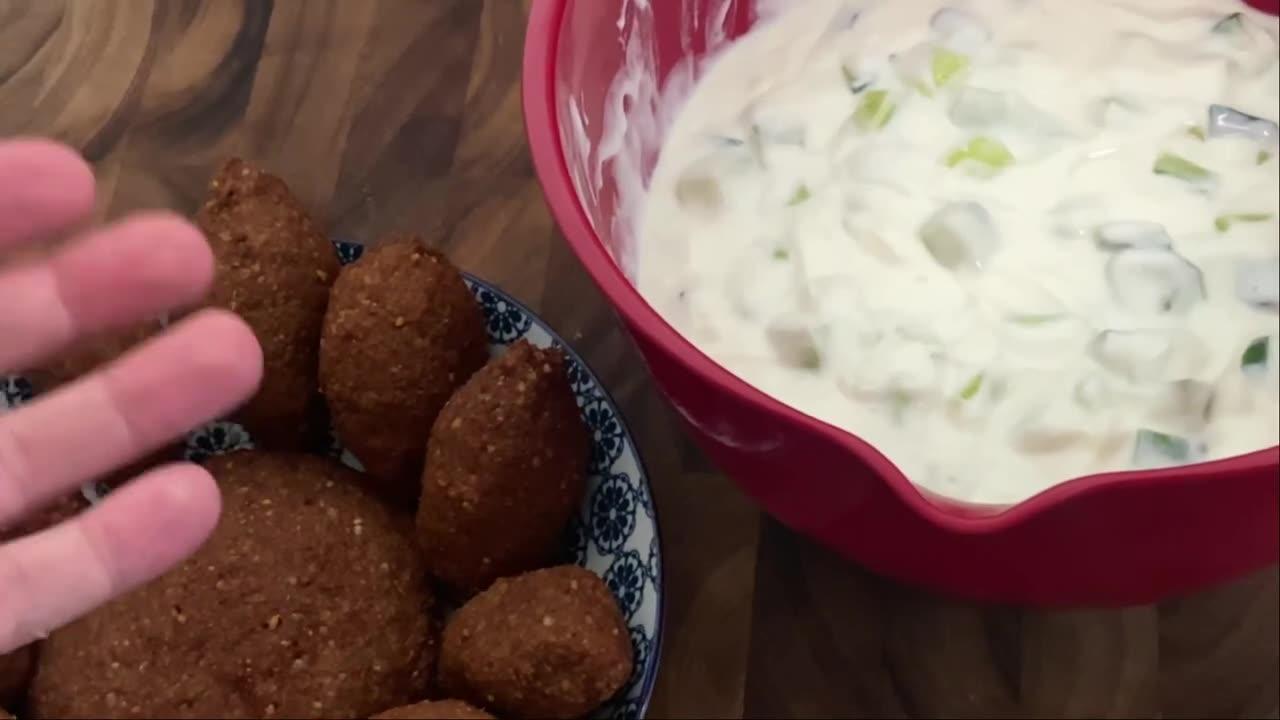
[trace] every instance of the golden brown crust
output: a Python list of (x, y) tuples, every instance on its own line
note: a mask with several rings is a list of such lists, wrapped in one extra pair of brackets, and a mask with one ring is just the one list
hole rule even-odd
[(417, 523), (419, 540), (431, 572), (458, 591), (473, 592), (484, 588), (497, 578), (533, 569), (552, 560), (566, 524), (584, 494), (589, 437), (566, 377), (562, 352), (554, 349), (538, 349), (521, 340), (478, 372), (448, 402), (432, 427)]
[(494, 716), (465, 702), (457, 700), (424, 701), (423, 702), (397, 708), (371, 716), (370, 720), (496, 720)]
[(164, 577), (55, 633), (42, 646), (29, 703), (34, 717), (360, 717), (424, 697), (428, 688), (435, 648), (428, 579), (409, 532), (409, 518), (396, 514), (353, 482), (353, 471), (319, 457), (248, 452), (213, 458), (208, 465), (223, 489), (223, 516), (211, 539), (195, 556)]
[(417, 503), (430, 426), (452, 394), (489, 359), (482, 313), (457, 269), (441, 253), (426, 249), (419, 237), (399, 236), (386, 239), (356, 263), (343, 270), (333, 288), (321, 340), (319, 376), (336, 434), (389, 496)]
[(496, 581), (490, 589), (476, 596), (452, 616), (442, 635), (439, 685), (450, 695), (480, 700), (505, 716), (531, 718), (579, 718), (608, 700), (628, 680), (634, 663), (627, 627), (615, 600), (600, 578), (579, 566), (561, 566)]
[(317, 394), (317, 360), (320, 334), (330, 288), (339, 271), (335, 250), (282, 180), (238, 159), (230, 159), (210, 183), (209, 197), (195, 220), (207, 237), (217, 265), (209, 304), (236, 312), (251, 326), (264, 352), (264, 374), (260, 390), (236, 416), (263, 447), (299, 448), (308, 437), (307, 423)]

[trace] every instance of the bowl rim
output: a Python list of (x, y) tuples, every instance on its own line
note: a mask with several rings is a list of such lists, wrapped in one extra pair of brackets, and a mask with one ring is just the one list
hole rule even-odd
[(626, 443), (630, 447), (636, 463), (640, 483), (647, 489), (652, 509), (651, 518), (658, 559), (657, 571), (654, 577), (655, 603), (653, 642), (647, 657), (647, 666), (640, 678), (636, 720), (645, 718), (656, 686), (665, 629), (665, 610), (666, 563), (663, 558), (663, 544), (655, 491), (642, 453), (618, 404), (608, 389), (580, 354), (546, 321), (526, 304), (492, 283), (469, 272), (460, 271), (465, 280), (492, 293), (504, 302), (518, 309), (549, 335), (558, 348), (576, 362), (591, 379), (599, 395), (612, 409)]
[(565, 157), (557, 115), (556, 76), (563, 19), (572, 0), (533, 0), (526, 29), (522, 73), (522, 100), (525, 128), (535, 173), (552, 214), (573, 252), (631, 330), (650, 344), (664, 349), (700, 380), (744, 404), (825, 439), (861, 459), (886, 484), (899, 501), (940, 528), (962, 535), (998, 534), (1031, 521), (1074, 499), (1109, 491), (1121, 485), (1127, 490), (1184, 482), (1198, 482), (1226, 474), (1242, 474), (1280, 466), (1280, 444), (1242, 455), (1167, 469), (1115, 471), (1070, 478), (1012, 504), (978, 504), (935, 495), (918, 487), (883, 453), (853, 433), (818, 420), (762, 392), (726, 370), (684, 338), (651, 307), (617, 265), (600, 240), (577, 194)]

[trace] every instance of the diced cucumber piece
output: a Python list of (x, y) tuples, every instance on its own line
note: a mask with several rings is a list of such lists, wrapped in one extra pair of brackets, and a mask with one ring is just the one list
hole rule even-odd
[(777, 260), (784, 260), (789, 259), (790, 255), (789, 251), (785, 248), (780, 248), (775, 249), (772, 254), (772, 257)]
[(841, 64), (841, 71), (844, 82), (849, 91), (856, 95), (866, 91), (870, 86), (873, 81), (861, 77), (858, 73), (847, 65)]
[(1237, 213), (1223, 215), (1215, 218), (1214, 225), (1218, 232), (1224, 233), (1230, 230), (1233, 224), (1238, 223), (1256, 223), (1265, 222), (1275, 217), (1270, 213)]
[(1158, 175), (1168, 175), (1189, 182), (1199, 184), (1208, 183), (1214, 181), (1214, 174), (1206, 168), (1181, 156), (1171, 153), (1162, 153), (1157, 159), (1153, 167), (1153, 172)]
[(969, 57), (945, 48), (938, 48), (934, 50), (932, 61), (932, 74), (934, 86), (941, 88), (945, 86), (958, 75), (967, 70), (970, 64)]
[(1133, 461), (1137, 467), (1164, 467), (1189, 463), (1192, 459), (1192, 443), (1185, 438), (1146, 429), (1142, 429), (1136, 433)]
[(891, 99), (887, 90), (880, 89), (866, 92), (855, 110), (853, 118), (858, 127), (865, 131), (872, 131), (881, 129), (886, 126), (893, 116), (896, 110), (896, 105)]
[(961, 390), (958, 396), (963, 400), (969, 400), (975, 397), (981, 390), (984, 380), (984, 375), (980, 373), (971, 378)]
[(1173, 250), (1162, 248), (1136, 248), (1117, 252), (1106, 265), (1106, 277), (1112, 295), (1121, 306), (1133, 312), (1155, 314), (1185, 314), (1196, 304), (1205, 299), (1206, 295), (1201, 270)]
[(806, 184), (801, 184), (796, 189), (788, 201), (787, 205), (793, 207), (801, 204), (807, 201), (812, 197), (811, 192)]
[(1234, 34), (1243, 30), (1243, 15), (1239, 12), (1234, 12), (1217, 21), (1212, 28), (1212, 32), (1219, 34)]
[(938, 263), (949, 270), (980, 270), (986, 262), (999, 248), (999, 236), (991, 215), (983, 206), (973, 202), (949, 203), (929, 217), (921, 227), (918, 234), (925, 247)]
[(1171, 248), (1173, 243), (1166, 227), (1162, 224), (1148, 221), (1122, 221), (1102, 224), (1095, 228), (1094, 234), (1096, 245), (1105, 250), (1120, 250), (1136, 248)]
[(1256, 157), (1256, 164), (1260, 166), (1266, 164), (1273, 156), (1272, 154), (1266, 151), (1259, 151)]
[(993, 175), (1015, 163), (1016, 159), (1006, 146), (998, 140), (983, 135), (970, 140), (968, 144), (949, 153), (944, 159), (945, 167), (954, 168), (966, 163), (974, 163), (984, 171), (980, 174)]
[(1198, 126), (1191, 126), (1186, 131), (1188, 135), (1195, 139), (1202, 141), (1207, 140), (1207, 134), (1205, 130)]
[(1247, 346), (1241, 357), (1241, 369), (1266, 368), (1268, 362), (1269, 348), (1269, 338), (1265, 336), (1256, 339)]

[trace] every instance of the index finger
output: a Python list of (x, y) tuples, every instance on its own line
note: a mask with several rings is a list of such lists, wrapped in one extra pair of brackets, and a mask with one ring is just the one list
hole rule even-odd
[(51, 141), (38, 139), (0, 140), (0, 251), (30, 242), (50, 237), (71, 229), (90, 216), (95, 202), (95, 179), (91, 168), (73, 149)]

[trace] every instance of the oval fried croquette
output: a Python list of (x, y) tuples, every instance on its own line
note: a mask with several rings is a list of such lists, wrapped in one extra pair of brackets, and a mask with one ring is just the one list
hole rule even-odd
[(423, 702), (386, 711), (373, 716), (369, 720), (495, 720), (494, 716), (465, 702), (456, 700), (425, 701)]
[(509, 717), (578, 719), (606, 701), (626, 682), (632, 672), (633, 654), (627, 627), (615, 600), (600, 577), (579, 566), (559, 566), (499, 580), (458, 610), (446, 625), (441, 643), (439, 683), (448, 694), (481, 702)]
[(361, 717), (422, 698), (428, 689), (435, 649), (428, 578), (412, 539), (408, 517), (400, 516), (359, 487), (353, 472), (331, 460), (310, 456), (246, 452), (212, 459), (207, 466), (221, 484), (224, 506), (221, 520), (207, 544), (171, 573), (52, 634), (42, 646), (28, 702), (33, 717), (229, 717)]
[(198, 213), (195, 222), (206, 235), (215, 257), (215, 276), (209, 303), (238, 313), (252, 328), (263, 350), (264, 372), (260, 390), (236, 415), (262, 446), (298, 449), (309, 437), (309, 422), (317, 392), (317, 362), (320, 333), (331, 286), (339, 271), (335, 250), (282, 180), (238, 159), (230, 159), (211, 181), (208, 199)]
[(558, 349), (539, 349), (521, 340), (480, 370), (450, 399), (434, 424), (429, 442), (417, 520), (418, 537), (429, 568), (441, 581), (466, 594), (487, 587), (493, 580), (544, 565), (554, 556), (567, 523), (583, 494), (590, 439), (566, 376), (563, 355)]
[(433, 421), (454, 391), (488, 360), (488, 349), (482, 313), (457, 269), (441, 253), (426, 248), (419, 237), (389, 237), (341, 272), (333, 288), (323, 330), (320, 349), (319, 380), (337, 436), (358, 458), (379, 487), (392, 497), (417, 502), (426, 448)]

